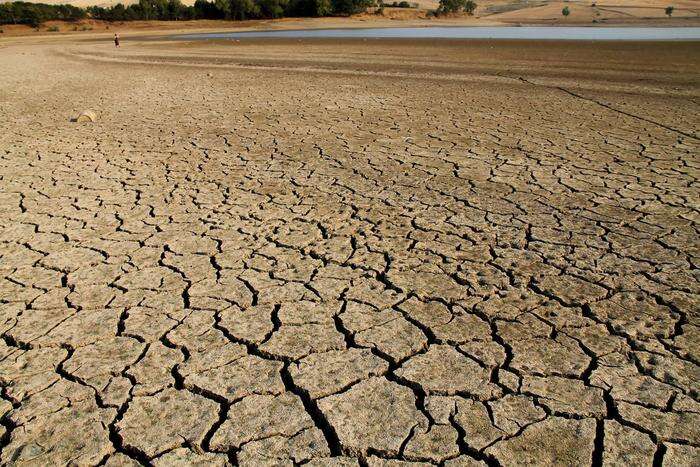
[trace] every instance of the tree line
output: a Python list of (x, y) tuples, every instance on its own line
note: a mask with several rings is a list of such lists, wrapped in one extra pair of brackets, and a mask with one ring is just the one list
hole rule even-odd
[(4, 3), (0, 3), (0, 24), (27, 24), (35, 27), (46, 21), (55, 20), (74, 21), (89, 18), (108, 21), (158, 20), (224, 19), (228, 20), (269, 19), (290, 16), (294, 17), (311, 16), (339, 16), (355, 14), (364, 11), (375, 4), (375, 0), (196, 0), (193, 6), (184, 5), (180, 0), (141, 0), (125, 7), (121, 2), (109, 7), (93, 6), (82, 8), (70, 5), (52, 5), (19, 1)]
[[(125, 7), (121, 2), (109, 7), (93, 6), (82, 8), (67, 4), (53, 5), (19, 1), (0, 3), (0, 24), (26, 24), (35, 27), (46, 21), (54, 20), (75, 21), (88, 18), (107, 21), (217, 19), (233, 20), (264, 19), (291, 17), (343, 16), (359, 13), (376, 4), (377, 0), (196, 0), (193, 6), (184, 5), (180, 0), (141, 0)], [(441, 0), (437, 14), (463, 10), (472, 15), (477, 4), (470, 0)], [(378, 0), (379, 6), (383, 5), (383, 0)]]

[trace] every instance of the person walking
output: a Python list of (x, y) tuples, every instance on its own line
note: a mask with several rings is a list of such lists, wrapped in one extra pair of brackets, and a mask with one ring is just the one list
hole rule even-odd
[(115, 47), (119, 48), (120, 46), (120, 41), (118, 33), (115, 33), (114, 37), (114, 41)]

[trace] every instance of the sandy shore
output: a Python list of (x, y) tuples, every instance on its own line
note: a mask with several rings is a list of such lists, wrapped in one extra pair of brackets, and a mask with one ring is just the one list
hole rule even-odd
[[(700, 47), (695, 43), (579, 43), (483, 41), (391, 41), (269, 40), (207, 43), (131, 39), (127, 34), (120, 50), (98, 36), (6, 39), (0, 42), (0, 436), (2, 464), (154, 465), (202, 464), (354, 466), (446, 465), (599, 464), (693, 465), (700, 455), (698, 226), (699, 210)], [(99, 115), (95, 123), (71, 123), (70, 118), (86, 108)]]

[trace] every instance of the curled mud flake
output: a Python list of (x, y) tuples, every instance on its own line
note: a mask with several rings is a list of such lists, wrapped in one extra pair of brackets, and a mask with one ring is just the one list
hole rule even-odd
[(74, 348), (87, 346), (112, 337), (117, 333), (122, 310), (116, 309), (95, 310), (91, 309), (84, 309), (77, 313), (72, 315), (45, 335), (36, 339), (35, 345), (42, 346), (68, 346)]
[(484, 467), (489, 464), (487, 464), (483, 461), (478, 460), (466, 455), (461, 455), (457, 457), (446, 461), (445, 461), (444, 465), (447, 467)]
[(113, 375), (118, 374), (138, 360), (143, 352), (144, 345), (133, 339), (121, 337), (112, 337), (75, 350), (70, 358), (63, 364), (63, 368), (67, 373), (96, 388), (102, 388), (108, 385)]
[(111, 454), (104, 463), (104, 466), (109, 467), (139, 467), (143, 465), (140, 462), (131, 458), (125, 454), (116, 452), (118, 453)]
[(427, 467), (434, 464), (427, 462), (413, 461), (409, 461), (389, 458), (389, 459), (376, 456), (369, 456), (366, 461), (369, 467)]
[(464, 433), (464, 442), (471, 448), (480, 451), (493, 443), (493, 442), (506, 436), (505, 432), (494, 425), (488, 410), (484, 404), (468, 399), (457, 398), (455, 401), (456, 411), (450, 418)]
[(134, 396), (154, 394), (168, 386), (175, 384), (172, 374), (172, 367), (180, 363), (183, 359), (183, 355), (179, 350), (170, 348), (165, 346), (159, 342), (155, 342), (149, 346), (147, 353), (137, 363), (133, 365), (127, 370), (127, 374), (134, 378), (135, 383), (132, 393)]
[(613, 329), (622, 334), (636, 339), (647, 340), (657, 337), (669, 337), (673, 334), (676, 323), (680, 316), (670, 308), (659, 304), (652, 298), (640, 292), (622, 292), (614, 295), (610, 298), (593, 304), (590, 307), (592, 313), (597, 319), (610, 325)]
[(290, 366), (290, 374), (295, 384), (308, 393), (311, 398), (321, 398), (342, 391), (356, 383), (371, 376), (378, 376), (383, 374), (387, 371), (389, 366), (386, 361), (374, 355), (367, 349), (358, 349), (352, 348), (347, 350), (331, 351), (309, 355)]
[[(256, 356), (250, 355), (234, 357), (230, 362), (224, 362), (204, 351), (204, 355), (196, 354), (177, 371), (184, 377), (184, 386), (194, 391), (202, 390), (228, 400), (233, 401), (252, 394), (281, 394), (285, 388), (279, 373), (283, 366), (281, 362), (264, 359)], [(198, 361), (194, 360), (195, 356)]]
[(539, 407), (535, 406), (533, 400), (529, 397), (517, 395), (506, 395), (505, 397), (487, 403), (491, 410), (494, 426), (511, 436), (518, 434), (522, 429), (531, 424), (543, 420), (546, 416), (544, 410)]
[(574, 340), (563, 335), (559, 335), (556, 339), (540, 338), (511, 341), (513, 356), (511, 367), (523, 373), (580, 377), (590, 363), (590, 358), (585, 354)]
[(65, 272), (72, 272), (88, 265), (96, 265), (104, 261), (103, 255), (91, 249), (79, 247), (70, 247), (68, 248), (54, 251), (42, 258), (41, 263), (44, 267)]
[(359, 462), (357, 458), (351, 457), (340, 456), (338, 457), (321, 457), (312, 459), (305, 464), (310, 467), (358, 467), (360, 466)]
[(657, 447), (647, 435), (629, 427), (625, 426), (614, 420), (604, 420), (604, 443), (603, 462), (607, 465), (652, 465)]
[(607, 410), (603, 396), (603, 390), (599, 388), (586, 386), (583, 381), (553, 376), (548, 377), (524, 376), (521, 388), (522, 392), (537, 397), (540, 404), (546, 407), (551, 411), (559, 414), (576, 415), (584, 417), (598, 418), (604, 416)]
[(65, 407), (55, 412), (46, 412), (23, 424), (21, 428), (13, 430), (8, 445), (2, 449), (3, 462), (21, 464), (36, 464), (71, 463), (93, 465), (98, 463), (114, 449), (109, 437), (108, 425), (116, 414), (116, 409), (102, 409), (96, 406), (93, 398), (80, 401), (69, 407)]
[(314, 458), (323, 457), (330, 455), (330, 451), (321, 430), (314, 428), (308, 428), (291, 437), (283, 436), (273, 436), (263, 439), (249, 442), (243, 445), (237, 456), (237, 460), (243, 465), (260, 465), (272, 463), (283, 463), (290, 462), (294, 464), (298, 464)]
[(21, 401), (26, 397), (39, 392), (56, 383), (61, 377), (55, 370), (69, 355), (67, 350), (56, 348), (43, 348), (24, 351), (16, 350), (5, 357), (0, 363), (0, 380), (13, 383), (6, 387), (5, 392), (14, 400)]
[(153, 465), (157, 467), (168, 467), (172, 466), (183, 467), (191, 466), (202, 467), (224, 467), (230, 465), (228, 458), (225, 454), (209, 453), (199, 453), (187, 448), (177, 448), (162, 455), (153, 460)]
[(404, 442), (416, 427), (427, 427), (427, 420), (416, 407), (414, 393), (408, 388), (388, 381), (383, 378), (374, 377), (359, 383), (343, 393), (322, 398), (318, 402), (318, 407), (335, 431), (342, 445), (351, 452), (358, 455), (373, 451), (378, 451), (396, 456)]
[[(589, 419), (567, 419), (555, 417), (549, 417), (543, 421), (530, 425), (518, 436), (498, 442), (484, 451), (489, 455), (493, 456), (502, 465), (518, 465), (542, 462), (547, 463), (559, 463), (569, 465), (580, 465), (590, 463), (594, 448), (594, 441), (596, 433), (596, 421)], [(558, 440), (554, 444), (551, 440)]]
[(666, 451), (663, 458), (666, 464), (682, 467), (692, 467), (697, 465), (700, 460), (700, 448), (694, 446), (669, 443), (665, 443)]
[(275, 326), (272, 320), (272, 314), (275, 308), (274, 305), (258, 305), (240, 309), (237, 307), (230, 307), (220, 312), (220, 325), (227, 330), (230, 334), (243, 341), (260, 344), (266, 340), (271, 334)]
[(500, 389), (491, 383), (489, 372), (473, 360), (460, 353), (450, 346), (444, 345), (432, 345), (426, 353), (413, 357), (403, 364), (395, 373), (399, 377), (421, 386), (426, 392), (449, 395), (460, 393), (466, 393), (482, 399), (488, 399), (496, 394), (500, 394)]
[(620, 402), (618, 405), (619, 414), (622, 419), (654, 434), (661, 440), (675, 441), (679, 441), (683, 443), (695, 443), (700, 437), (700, 414), (689, 412), (666, 412), (624, 402)]
[(452, 425), (433, 425), (430, 429), (425, 432), (416, 432), (407, 444), (404, 450), (404, 456), (409, 459), (425, 459), (434, 462), (441, 462), (445, 460), (459, 455), (460, 451), (457, 443), (458, 437), (458, 433)]
[(346, 348), (343, 335), (337, 331), (333, 322), (324, 324), (307, 324), (298, 326), (282, 325), (272, 336), (269, 340), (259, 346), (260, 351), (285, 359), (299, 359), (313, 353), (325, 352), (331, 350), (338, 350)]
[(184, 391), (169, 388), (152, 396), (134, 397), (130, 403), (122, 419), (116, 423), (117, 433), (125, 446), (149, 457), (153, 457), (186, 443), (195, 446), (200, 446), (204, 437), (219, 417), (219, 404), (203, 397)]
[(291, 393), (285, 393), (277, 396), (269, 395), (251, 395), (232, 405), (229, 410), (226, 419), (214, 434), (211, 443), (211, 448), (218, 452), (226, 452), (232, 448), (238, 448), (252, 441), (261, 440), (276, 436), (290, 438), (304, 430), (314, 428), (314, 422), (305, 410), (301, 399)]
[(602, 287), (574, 276), (565, 275), (563, 276), (545, 276), (544, 279), (537, 281), (537, 287), (542, 290), (545, 294), (569, 306), (574, 305), (582, 305), (593, 302), (606, 296), (606, 290)]

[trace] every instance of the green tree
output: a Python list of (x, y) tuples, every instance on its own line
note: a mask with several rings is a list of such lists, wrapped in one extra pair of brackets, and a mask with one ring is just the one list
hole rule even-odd
[(464, 5), (464, 10), (469, 16), (473, 16), (474, 13), (477, 7), (477, 3), (475, 1), (471, 0), (466, 0), (466, 1)]
[(670, 17), (672, 16), (674, 9), (674, 7), (673, 6), (669, 6), (665, 8), (665, 14)]
[(375, 0), (331, 0), (332, 9), (332, 13), (338, 15), (348, 15), (360, 13), (366, 11), (367, 8), (375, 5)]
[(194, 17), (202, 19), (224, 19), (230, 10), (229, 2), (225, 0), (219, 3), (214, 2), (210, 2), (206, 0), (196, 0), (194, 4)]
[(289, 0), (256, 0), (260, 12), (260, 16), (264, 18), (278, 18), (283, 17)]
[(230, 17), (235, 20), (242, 20), (258, 18), (260, 15), (260, 7), (252, 0), (229, 0), (230, 8)]
[(330, 0), (289, 0), (285, 13), (287, 16), (304, 17), (309, 17), (326, 16), (332, 14), (332, 5)]
[(465, 0), (440, 0), (438, 9), (439, 13), (453, 13), (458, 11), (464, 8)]
[(214, 5), (217, 10), (221, 12), (223, 18), (228, 19), (232, 18), (231, 10), (232, 4), (230, 0), (215, 0)]
[(470, 15), (473, 15), (477, 7), (476, 1), (471, 0), (440, 0), (439, 7), (437, 11), (438, 14), (453, 13), (463, 11)]
[(565, 6), (562, 10), (562, 14), (564, 17), (568, 17), (570, 14), (570, 10), (568, 6)]

